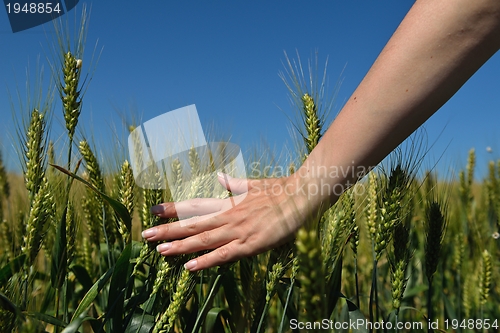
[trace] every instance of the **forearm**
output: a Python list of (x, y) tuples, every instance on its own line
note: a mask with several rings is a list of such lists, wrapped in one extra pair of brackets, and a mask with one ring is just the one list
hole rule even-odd
[[(298, 171), (297, 175), (308, 183), (329, 183), (332, 187), (338, 184), (344, 185), (353, 181), (352, 172), (346, 172), (354, 168), (358, 170), (376, 165), (436, 111), (500, 48), (500, 0), (419, 0), (414, 5), (379, 56), (374, 64), (309, 157)], [(343, 171), (337, 179), (332, 179), (331, 174), (319, 174), (327, 167)], [(329, 193), (330, 199), (334, 201), (337, 194)]]
[(186, 263), (186, 268), (193, 271), (208, 268), (262, 252), (283, 243), (313, 214), (321, 213), (326, 207), (325, 203), (335, 201), (340, 189), (356, 179), (351, 170), (376, 165), (381, 160), (450, 98), (481, 65), (500, 48), (500, 0), (418, 0), (336, 119), (303, 165), (292, 176), (268, 180), (242, 180), (220, 177), (221, 183), (229, 190), (243, 189), (248, 191), (234, 207), (234, 201), (212, 199), (192, 200), (177, 204), (169, 203), (154, 208), (155, 214), (163, 218), (176, 217), (183, 208), (182, 215), (195, 216), (184, 221), (164, 224), (144, 231), (142, 236), (150, 242), (168, 240), (156, 249), (166, 256), (216, 249)]

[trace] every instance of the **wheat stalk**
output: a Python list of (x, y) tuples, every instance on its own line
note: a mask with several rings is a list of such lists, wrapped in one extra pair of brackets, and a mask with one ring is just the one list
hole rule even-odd
[(72, 141), (78, 121), (81, 110), (81, 102), (79, 86), (80, 72), (82, 61), (76, 57), (69, 51), (64, 54), (63, 73), (63, 85), (60, 91), (60, 96), (63, 104), (64, 112), (64, 117), (70, 141)]
[(142, 229), (146, 229), (148, 228), (150, 223), (149, 222), (151, 206), (149, 206), (148, 198), (149, 190), (145, 189), (140, 190), (142, 202), (141, 203), (139, 215), (142, 227)]
[[(150, 210), (152, 206), (158, 205), (164, 202), (164, 191), (160, 189), (160, 185), (162, 181), (162, 178), (159, 172), (155, 172), (155, 182), (157, 186), (153, 186), (152, 185), (153, 189), (143, 189), (143, 201), (141, 213), (141, 218), (143, 226), (146, 229), (156, 226), (159, 222), (159, 218), (151, 214)], [(133, 270), (133, 275), (137, 275), (140, 269), (156, 246), (156, 243), (150, 243), (145, 241), (141, 249), (140, 253)], [(154, 256), (155, 258), (158, 252), (154, 251)]]
[[(135, 183), (133, 175), (133, 171), (128, 161), (126, 159), (123, 164), (120, 172), (119, 181), (119, 200), (125, 207), (132, 217), (134, 206), (134, 193)], [(130, 232), (125, 225), (121, 219), (118, 219), (118, 231), (121, 235), (125, 243), (129, 242), (131, 238), (130, 236)]]
[(497, 174), (496, 165), (494, 161), (489, 161), (488, 166), (488, 180), (486, 184), (487, 186), (488, 194), (488, 198), (490, 201), (490, 203), (496, 203), (498, 194), (497, 192), (498, 190), (498, 185)]
[(322, 122), (318, 115), (318, 110), (314, 100), (307, 92), (302, 97), (303, 106), (304, 112), (304, 123), (306, 130), (307, 136), (304, 137), (305, 145), (309, 155), (317, 144), (318, 144), (322, 134)]
[(272, 295), (274, 292), (279, 279), (282, 275), (284, 271), (284, 269), (283, 265), (279, 262), (278, 262), (273, 265), (271, 270), (268, 275), (268, 279), (266, 283), (266, 305), (270, 302)]
[(374, 247), (375, 238), (377, 229), (378, 219), (378, 210), (377, 187), (377, 177), (374, 172), (371, 172), (368, 177), (369, 181), (368, 190), (367, 200), (368, 204), (365, 213), (365, 222), (367, 230), (367, 233)]
[(86, 166), (86, 170), (88, 174), (88, 179), (91, 184), (97, 189), (102, 192), (104, 192), (104, 181), (99, 163), (95, 155), (86, 140), (84, 140), (79, 143), (79, 150), (84, 159)]
[(380, 259), (383, 251), (387, 246), (390, 241), (392, 233), (392, 229), (399, 223), (401, 222), (402, 212), (402, 208), (404, 204), (404, 197), (410, 181), (409, 175), (407, 173), (399, 163), (396, 167), (392, 169), (387, 183), (382, 201), (382, 207), (380, 211), (379, 219), (375, 235), (374, 249), (377, 261)]
[(461, 233), (460, 233), (454, 236), (453, 247), (454, 251), (453, 252), (452, 269), (456, 271), (457, 272), (457, 276), (460, 276), (464, 256), (465, 248), (465, 239), (463, 234)]
[(492, 278), (492, 257), (490, 253), (485, 249), (482, 253), (482, 258), (480, 276), (480, 304), (482, 305), (486, 304), (487, 301), (490, 294), (490, 290)]
[(460, 197), (464, 206), (465, 211), (469, 220), (470, 220), (471, 216), (471, 205), (473, 198), (471, 189), (472, 185), (476, 159), (475, 150), (471, 149), (468, 155), (468, 160), (466, 168), (466, 173), (460, 170), (459, 177), (459, 191)]
[(441, 252), (444, 235), (446, 230), (447, 222), (444, 214), (439, 203), (435, 201), (431, 201), (428, 205), (426, 212), (425, 228), (426, 232), (425, 253), (425, 262), (426, 274), (428, 281), (431, 281), (434, 274), (436, 272)]
[(201, 171), (201, 161), (198, 153), (195, 147), (191, 147), (188, 152), (189, 163), (191, 170), (191, 176), (192, 178), (197, 177), (200, 175)]
[(434, 318), (432, 301), (433, 287), (433, 276), (436, 272), (441, 252), (443, 239), (445, 234), (447, 222), (445, 215), (440, 204), (436, 201), (430, 201), (426, 208), (426, 214), (425, 225), (426, 239), (424, 247), (425, 252), (424, 256), (425, 262), (425, 272), (429, 286), (427, 293), (427, 303), (428, 317), (431, 322)]
[(297, 142), (299, 153), (304, 160), (319, 141), (321, 137), (324, 123), (332, 109), (334, 100), (339, 86), (336, 86), (331, 96), (327, 96), (327, 71), (328, 59), (326, 62), (320, 80), (318, 80), (318, 60), (317, 53), (314, 61), (309, 61), (308, 66), (308, 75), (306, 75), (299, 56), (297, 52), (297, 61), (289, 59), (285, 52), (286, 62), (285, 71), (279, 74), (288, 90), (291, 102), (298, 112), (298, 119), (296, 127), (301, 143)]
[(391, 261), (391, 279), (393, 307), (396, 311), (396, 315), (398, 314), (405, 289), (407, 284), (406, 272), (410, 261), (411, 255), (410, 236), (408, 228), (402, 223), (400, 223), (394, 228), (393, 235), (393, 257)]
[(182, 270), (176, 284), (176, 290), (172, 297), (171, 301), (165, 312), (161, 315), (159, 320), (156, 323), (153, 330), (153, 333), (166, 333), (170, 332), (173, 328), (178, 315), (184, 304), (187, 300), (189, 296), (193, 286), (193, 276), (195, 275), (188, 270)]
[(298, 230), (296, 242), (298, 263), (300, 268), (298, 274), (298, 281), (300, 281), (301, 287), (300, 307), (301, 311), (298, 317), (305, 322), (312, 322), (319, 318), (324, 318), (326, 306), (324, 297), (325, 285), (323, 266), (317, 264), (323, 261), (321, 247), (318, 241), (317, 231), (313, 229), (308, 231), (304, 227)]
[(29, 201), (33, 202), (35, 196), (40, 187), (44, 174), (44, 150), (45, 141), (44, 137), (45, 131), (45, 123), (44, 114), (33, 108), (30, 118), (30, 122), (26, 134), (25, 146), (24, 150), (25, 154), (25, 182), (28, 193)]
[(82, 252), (81, 250), (82, 256), (83, 265), (89, 274), (94, 271), (92, 254), (93, 250), (92, 245), (92, 240), (88, 237), (84, 237), (83, 239)]
[(162, 260), (159, 265), (159, 268), (154, 282), (153, 287), (151, 294), (152, 295), (156, 294), (159, 291), (164, 287), (168, 280), (170, 273), (171, 272), (173, 267), (170, 263), (170, 262), (166, 260)]
[(335, 260), (339, 257), (341, 249), (342, 249), (346, 238), (350, 235), (355, 225), (354, 199), (350, 193), (344, 193), (336, 205), (329, 209), (322, 217), (322, 226), (324, 230), (322, 239), (323, 263), (324, 270), (327, 272), (332, 272), (335, 264)]
[[(83, 93), (85, 87), (80, 85), (80, 79), (82, 70), (84, 50), (89, 21), (86, 7), (84, 4), (80, 22), (76, 31), (77, 35), (72, 48), (71, 38), (68, 26), (64, 27), (62, 21), (54, 20), (54, 27), (56, 31), (57, 41), (59, 49), (55, 57), (58, 61), (61, 67), (62, 73), (57, 75), (59, 95), (63, 105), (63, 112), (69, 139), (69, 152), (71, 152), (71, 148), (82, 105)], [(56, 73), (60, 70), (53, 64), (53, 72)]]
[(73, 203), (70, 201), (68, 201), (66, 217), (66, 234), (67, 246), (66, 250), (67, 254), (67, 264), (68, 268), (75, 256), (76, 248), (76, 243), (77, 225), (76, 216)]
[(177, 157), (172, 163), (173, 179), (173, 183), (171, 187), (172, 195), (177, 201), (180, 196), (181, 196), (181, 185), (183, 181), (183, 178), (182, 165), (179, 159)]
[(53, 218), (55, 209), (53, 200), (53, 196), (50, 190), (50, 186), (44, 177), (41, 181), (41, 186), (35, 195), (30, 211), (29, 216), (27, 221), (26, 232), (24, 239), (24, 244), (21, 249), (23, 253), (25, 253), (27, 257), (26, 262), (27, 267), (31, 266), (34, 262), (35, 258), (39, 251), (42, 243), (45, 230), (44, 229), (51, 218)]
[[(114, 217), (108, 205), (105, 205), (103, 199), (94, 192), (89, 189), (87, 189), (89, 203), (87, 203), (89, 207), (89, 212), (94, 212), (90, 214), (92, 216), (93, 220), (88, 221), (89, 224), (97, 224), (89, 227), (90, 230), (95, 230), (99, 229), (96, 225), (103, 225), (106, 237), (109, 244), (114, 244), (117, 237), (117, 233), (113, 217)], [(97, 189), (101, 192), (105, 194), (105, 186), (103, 177), (100, 166), (94, 153), (90, 147), (87, 141), (84, 140), (79, 143), (79, 150), (85, 161), (88, 181)]]
[(271, 269), (268, 273), (265, 289), (266, 290), (265, 303), (261, 313), (256, 332), (261, 332), (261, 328), (263, 327), (264, 323), (269, 311), (269, 307), (272, 297), (274, 294), (278, 281), (283, 275), (285, 269), (280, 261), (278, 261), (272, 265)]
[(471, 294), (472, 275), (466, 275), (465, 280), (463, 285), (462, 300), (462, 304), (464, 312), (465, 318), (469, 318), (471, 313), (473, 304), (473, 300)]
[(87, 227), (88, 235), (88, 239), (99, 249), (100, 240), (102, 217), (100, 213), (99, 204), (98, 200), (94, 193), (87, 192), (88, 197), (82, 197), (82, 208)]

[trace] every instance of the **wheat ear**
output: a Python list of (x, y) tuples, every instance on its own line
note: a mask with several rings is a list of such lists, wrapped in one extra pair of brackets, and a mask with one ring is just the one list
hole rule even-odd
[[(127, 210), (132, 217), (134, 206), (134, 193), (135, 183), (132, 169), (128, 161), (126, 159), (122, 165), (119, 180), (119, 201), (125, 206)], [(130, 236), (130, 232), (120, 218), (118, 221), (118, 231), (121, 235), (125, 243), (129, 242), (131, 238)]]
[(26, 133), (25, 150), (25, 182), (28, 193), (29, 202), (32, 203), (36, 194), (40, 187), (44, 174), (44, 145), (45, 123), (44, 114), (35, 109), (31, 112), (30, 122)]
[(300, 307), (302, 312), (298, 316), (305, 322), (312, 322), (319, 318), (324, 318), (323, 314), (326, 307), (324, 295), (325, 285), (325, 277), (323, 269), (323, 265), (317, 264), (323, 262), (321, 249), (316, 230), (308, 230), (301, 228), (297, 234), (296, 247), (297, 245), (297, 256), (299, 265), (298, 280), (300, 281), (302, 294), (300, 300)]
[(188, 270), (182, 270), (176, 285), (176, 290), (169, 305), (166, 310), (161, 316), (154, 326), (153, 333), (168, 333), (173, 329), (175, 322), (183, 304), (186, 302), (189, 296), (192, 289), (193, 281), (193, 274)]
[(400, 223), (394, 228), (393, 235), (393, 250), (394, 256), (391, 262), (391, 279), (393, 307), (398, 314), (403, 296), (407, 283), (406, 272), (411, 258), (410, 243), (410, 236), (408, 228), (402, 223)]
[(27, 257), (25, 266), (31, 266), (34, 262), (35, 258), (39, 251), (42, 244), (45, 228), (50, 219), (53, 218), (55, 209), (53, 200), (53, 196), (50, 190), (50, 186), (45, 178), (42, 179), (41, 188), (37, 191), (32, 204), (29, 215), (26, 228), (26, 233), (24, 239), (24, 244), (21, 251), (26, 254)]
[(80, 72), (82, 61), (78, 59), (69, 51), (64, 54), (63, 73), (63, 86), (60, 92), (64, 110), (64, 117), (70, 142), (72, 142), (81, 109), (81, 101), (79, 87)]
[(480, 304), (483, 305), (487, 302), (490, 292), (491, 283), (492, 277), (492, 257), (490, 253), (485, 249), (482, 254), (481, 272), (480, 279)]

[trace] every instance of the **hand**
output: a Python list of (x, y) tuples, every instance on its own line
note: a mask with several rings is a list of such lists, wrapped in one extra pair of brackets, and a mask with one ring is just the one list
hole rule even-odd
[(201, 270), (261, 253), (282, 244), (293, 237), (294, 232), (303, 224), (307, 217), (315, 208), (298, 189), (298, 177), (293, 176), (276, 179), (250, 180), (233, 178), (219, 173), (218, 181), (234, 194), (241, 194), (225, 199), (193, 199), (175, 203), (169, 202), (151, 208), (152, 213), (162, 218), (168, 218), (182, 216), (196, 216), (187, 219), (154, 227), (144, 231), (141, 235), (148, 241), (168, 241), (157, 246), (158, 252), (165, 256), (169, 256), (208, 250), (214, 250), (187, 262), (184, 268), (194, 271)]

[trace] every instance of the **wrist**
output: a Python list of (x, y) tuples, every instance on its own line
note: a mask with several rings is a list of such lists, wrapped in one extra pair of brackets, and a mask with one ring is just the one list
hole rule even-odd
[(335, 203), (343, 192), (352, 184), (344, 175), (334, 172), (329, 172), (328, 168), (324, 167), (315, 167), (309, 163), (304, 163), (296, 172), (287, 178), (285, 185), (288, 193), (293, 193), (297, 207), (302, 207), (306, 211), (323, 213), (325, 211)]

